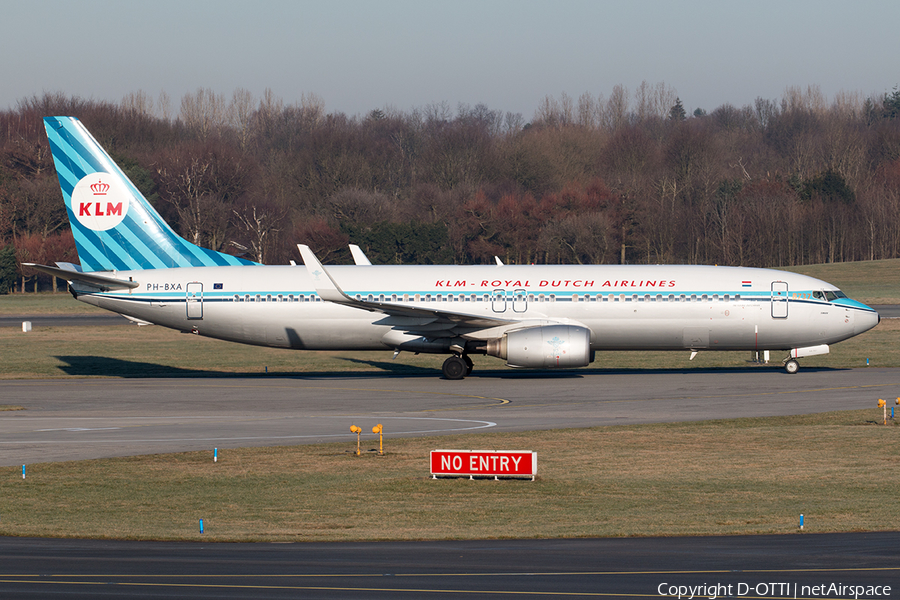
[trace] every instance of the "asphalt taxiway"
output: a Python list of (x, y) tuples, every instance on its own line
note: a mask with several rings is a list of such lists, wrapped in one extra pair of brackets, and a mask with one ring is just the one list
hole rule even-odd
[(9, 466), (32, 463), (249, 446), (267, 446), (355, 439), (349, 427), (357, 424), (366, 432), (380, 422), (387, 436), (439, 435), (445, 433), (531, 430), (657, 422), (689, 421), (752, 416), (773, 416), (875, 407), (878, 398), (900, 397), (900, 369), (848, 369), (806, 368), (794, 376), (770, 366), (750, 368), (678, 371), (623, 371), (521, 372), (508, 369), (478, 372), (462, 381), (442, 380), (435, 375), (343, 377), (283, 376), (131, 379), (6, 380), (0, 388), (0, 405), (21, 406), (24, 410), (0, 412), (0, 465)]
[(0, 539), (0, 597), (9, 598), (281, 598), (327, 599), (346, 598), (388, 599), (405, 598), (654, 598), (673, 597), (716, 598), (896, 598), (900, 593), (900, 533), (881, 533), (683, 538), (447, 541), (442, 542), (262, 544), (147, 543), (113, 541)]

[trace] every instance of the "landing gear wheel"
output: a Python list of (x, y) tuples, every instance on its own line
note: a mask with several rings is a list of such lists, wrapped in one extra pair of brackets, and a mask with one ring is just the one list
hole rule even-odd
[(793, 359), (790, 359), (785, 362), (784, 366), (785, 370), (788, 374), (794, 374), (798, 372), (800, 368), (799, 362)]
[(463, 354), (462, 358), (465, 363), (467, 367), (466, 372), (466, 377), (472, 373), (474, 366), (472, 359), (467, 355)]
[(451, 380), (459, 380), (464, 378), (467, 373), (468, 369), (466, 362), (459, 356), (454, 355), (446, 359), (442, 368), (444, 378)]

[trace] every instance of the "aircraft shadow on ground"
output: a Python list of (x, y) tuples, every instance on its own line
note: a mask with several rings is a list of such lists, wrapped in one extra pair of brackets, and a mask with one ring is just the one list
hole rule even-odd
[[(368, 368), (364, 370), (282, 371), (268, 373), (257, 371), (223, 371), (189, 368), (148, 362), (124, 360), (115, 358), (83, 355), (71, 356), (56, 356), (63, 364), (59, 369), (68, 375), (79, 377), (163, 378), (172, 377), (281, 377), (304, 378), (361, 378), (376, 377), (437, 378), (442, 376), (437, 369), (387, 361), (369, 360), (345, 357), (340, 360)], [(495, 369), (476, 369), (470, 377), (514, 379), (571, 379), (594, 375), (628, 374), (632, 375), (651, 374), (724, 373), (748, 373), (753, 372), (763, 374), (783, 373), (778, 366), (751, 365), (747, 366), (698, 368), (694, 369), (650, 368), (585, 368), (573, 370), (541, 370), (501, 368)], [(810, 373), (839, 371), (845, 369), (830, 367), (804, 367), (800, 373)]]
[(64, 363), (58, 368), (69, 376), (88, 377), (154, 378), (201, 377), (242, 377), (342, 378), (383, 376), (416, 377), (435, 377), (441, 374), (436, 369), (383, 361), (368, 361), (349, 358), (343, 359), (349, 362), (376, 368), (380, 371), (365, 370), (315, 371), (285, 371), (261, 372), (255, 369), (251, 371), (225, 371), (180, 367), (157, 363), (125, 360), (107, 357), (85, 355), (54, 357)]

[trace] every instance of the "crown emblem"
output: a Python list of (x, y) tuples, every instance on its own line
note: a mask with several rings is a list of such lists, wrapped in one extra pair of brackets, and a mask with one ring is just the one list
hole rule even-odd
[(90, 186), (90, 190), (91, 189), (94, 195), (105, 195), (109, 188), (109, 184), (104, 183), (98, 179), (98, 181)]

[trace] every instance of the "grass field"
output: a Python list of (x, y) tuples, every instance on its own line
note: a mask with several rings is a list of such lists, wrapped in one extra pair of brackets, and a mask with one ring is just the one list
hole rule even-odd
[[(356, 458), (354, 443), (224, 451), (215, 464), (211, 452), (31, 465), (23, 481), (20, 468), (0, 468), (0, 535), (222, 541), (304, 541), (526, 538), (796, 533), (800, 513), (805, 515), (805, 532), (894, 530), (897, 526), (895, 502), (899, 491), (895, 452), (900, 427), (880, 425), (881, 410), (873, 409), (803, 416), (517, 433), (386, 440), (385, 457), (371, 450)], [(530, 449), (538, 453), (538, 480), (430, 479), (427, 452), (445, 447)], [(197, 524), (202, 517), (206, 529), (201, 538)]]

